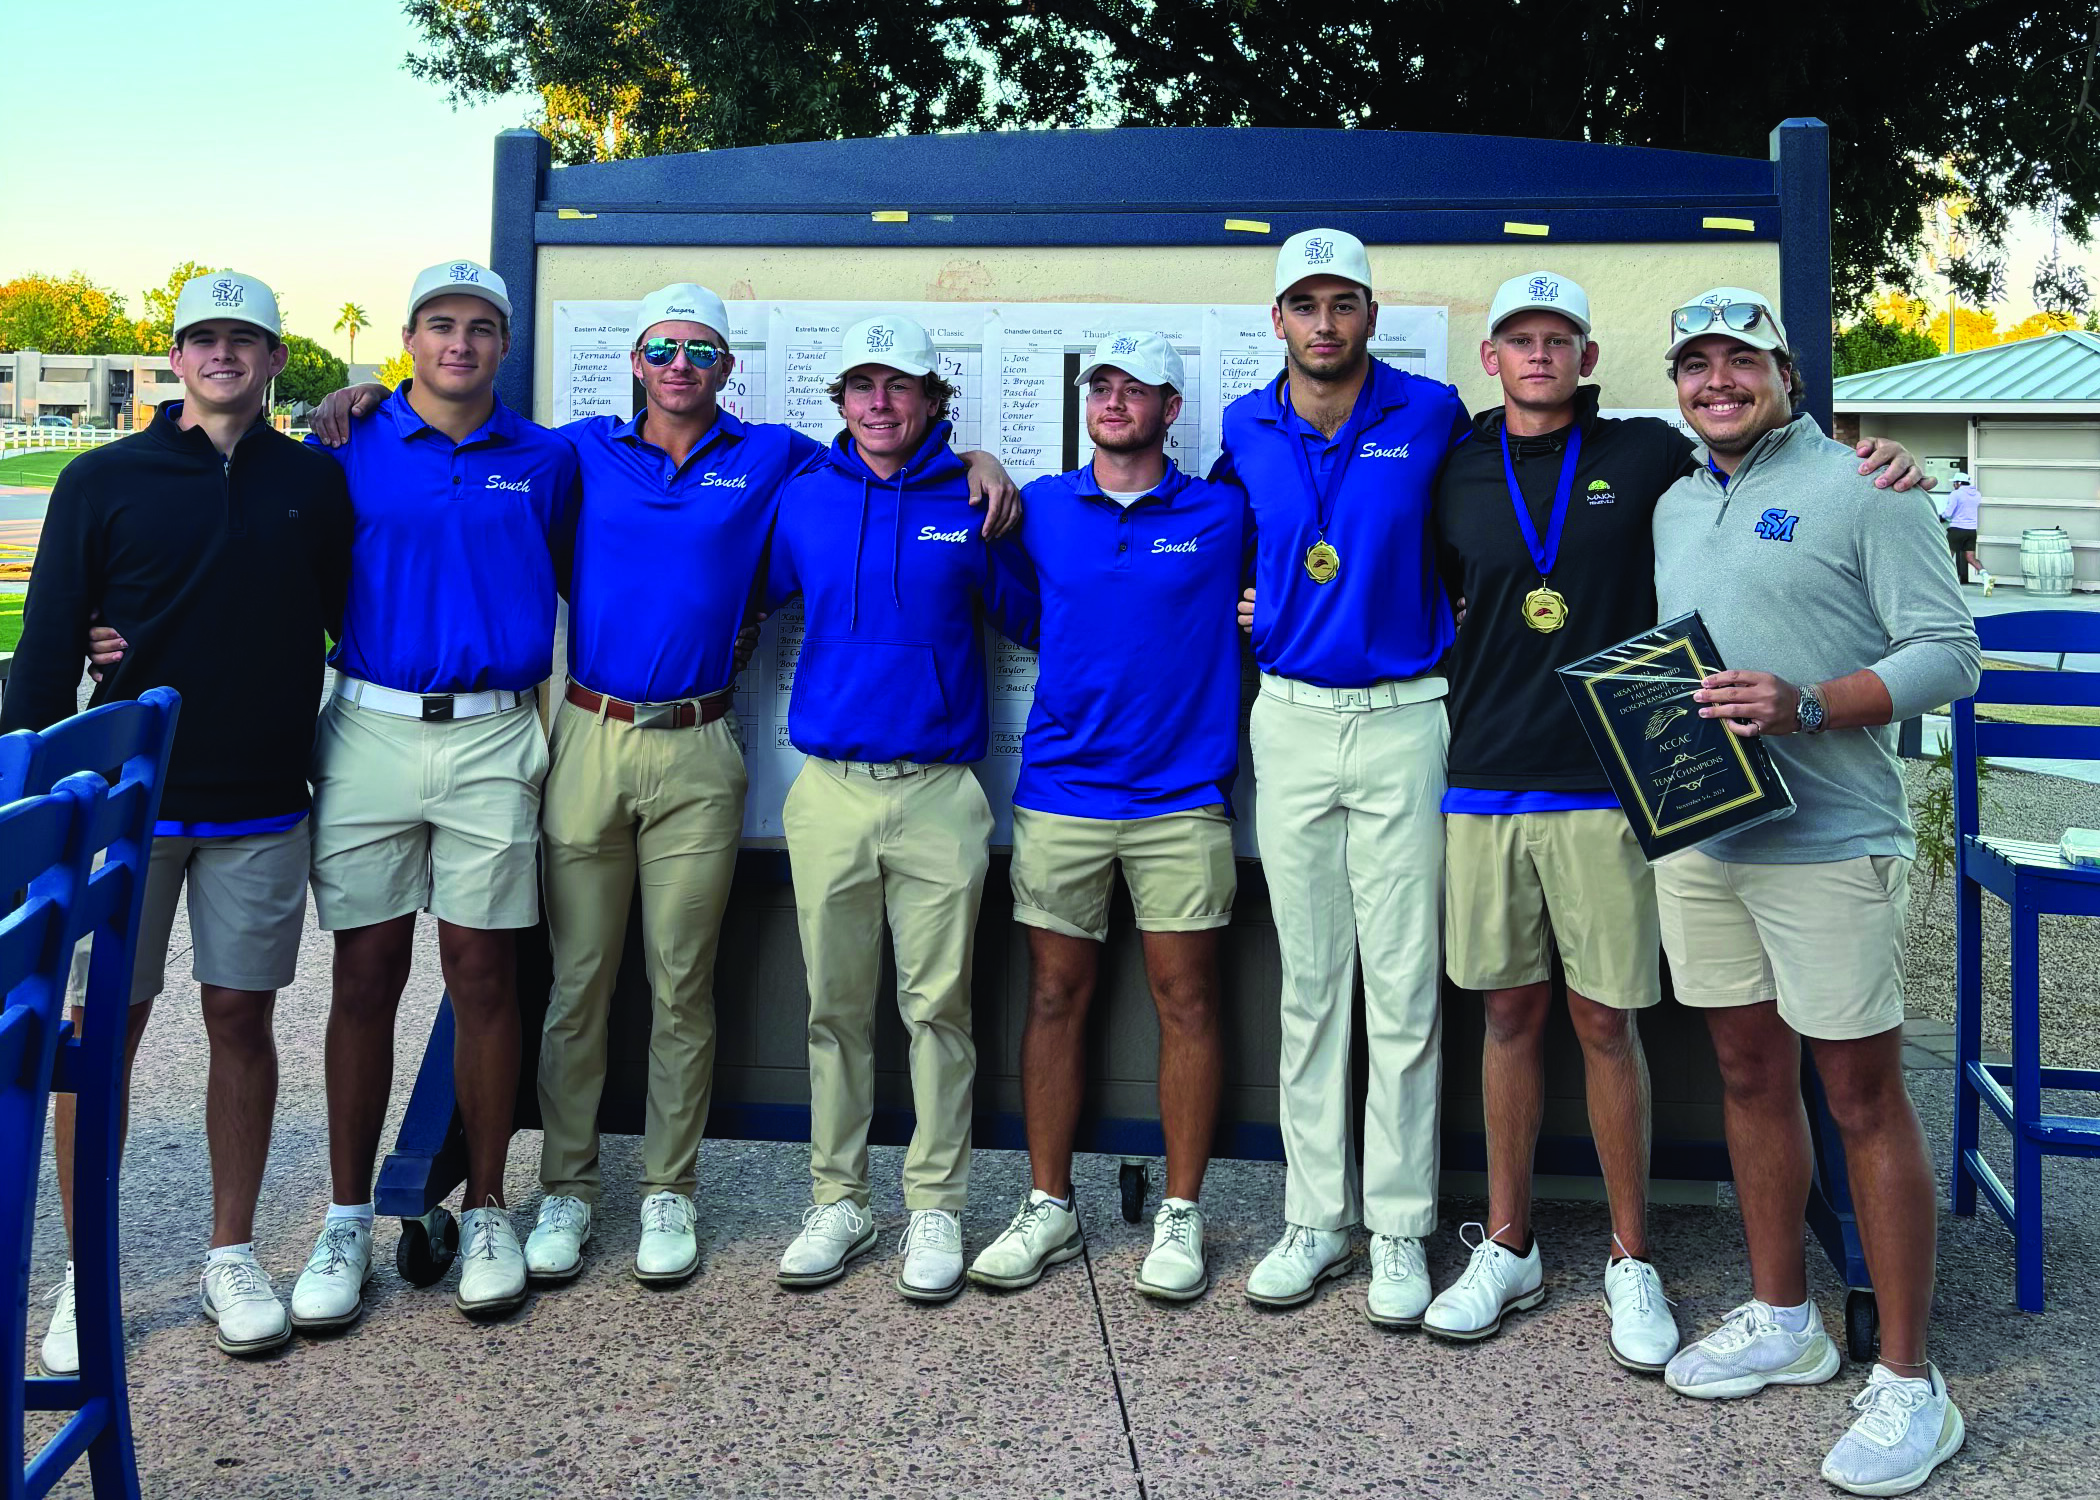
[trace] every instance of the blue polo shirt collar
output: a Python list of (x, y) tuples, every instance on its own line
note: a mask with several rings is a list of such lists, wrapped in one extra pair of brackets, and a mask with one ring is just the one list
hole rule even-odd
[[(1169, 502), (1191, 483), (1190, 477), (1178, 469), (1171, 457), (1167, 457), (1165, 473), (1159, 482), (1136, 501), (1132, 502), (1134, 506), (1156, 501)], [(1091, 461), (1074, 471), (1073, 488), (1075, 494), (1108, 505), (1117, 505), (1105, 496), (1094, 473), (1093, 466)]]
[[(405, 440), (418, 438), (425, 433), (433, 433), (448, 443), (452, 439), (421, 418), (408, 400), (412, 379), (402, 381), (379, 409), (390, 417), (399, 436)], [(495, 395), (489, 418), (455, 446), (463, 448), (490, 442), (513, 442), (519, 434), (519, 418)]]
[[(1363, 415), (1374, 408), (1382, 415), (1407, 406), (1406, 381), (1398, 370), (1373, 357), (1367, 377), (1358, 395), (1355, 414)], [(1266, 396), (1254, 412), (1256, 418), (1295, 435), (1316, 432), (1299, 418), (1288, 398), (1287, 369), (1266, 388)]]
[[(689, 461), (714, 447), (718, 441), (733, 442), (742, 441), (746, 435), (746, 424), (726, 408), (718, 408), (716, 421), (689, 457)], [(632, 445), (646, 445), (660, 452), (666, 451), (646, 437), (644, 422), (648, 411), (645, 407), (628, 420), (615, 426), (611, 434), (612, 440)]]

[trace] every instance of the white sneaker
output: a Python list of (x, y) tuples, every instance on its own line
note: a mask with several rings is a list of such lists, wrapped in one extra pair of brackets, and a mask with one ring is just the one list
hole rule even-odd
[[(1535, 1235), (1529, 1253), (1521, 1256), (1493, 1239), (1480, 1222), (1461, 1225), (1460, 1240), (1473, 1248), (1470, 1260), (1458, 1280), (1441, 1292), (1429, 1306), (1421, 1323), (1425, 1332), (1450, 1341), (1478, 1341), (1497, 1333), (1507, 1313), (1535, 1309), (1545, 1298), (1538, 1244)], [(1477, 1231), (1479, 1240), (1467, 1240), (1466, 1230)]]
[(906, 1259), (896, 1281), (897, 1290), (909, 1300), (937, 1303), (952, 1299), (961, 1289), (965, 1281), (961, 1230), (958, 1215), (943, 1209), (914, 1210), (898, 1246)]
[(523, 1252), (507, 1209), (489, 1199), (482, 1207), (465, 1211), (460, 1218), (460, 1276), (454, 1306), (469, 1317), (484, 1318), (507, 1314), (522, 1306), (527, 1296), (527, 1275)]
[(219, 1326), (215, 1342), (221, 1351), (234, 1356), (254, 1356), (282, 1347), (291, 1340), (291, 1328), (283, 1306), (253, 1254), (209, 1260), (200, 1279), (200, 1304), (202, 1312)]
[(337, 1217), (325, 1220), (311, 1257), (296, 1282), (290, 1303), (290, 1323), (300, 1332), (318, 1332), (346, 1328), (361, 1316), (363, 1287), (372, 1279), (371, 1254), (373, 1230), (372, 1220)]
[(79, 1372), (76, 1301), (73, 1264), (69, 1260), (63, 1280), (48, 1297), (55, 1305), (50, 1324), (40, 1348), (38, 1367), (45, 1376), (62, 1378), (77, 1376)]
[(1074, 1259), (1083, 1252), (1083, 1241), (1076, 1213), (1039, 1189), (1033, 1189), (1008, 1226), (971, 1264), (968, 1274), (970, 1280), (989, 1287), (1012, 1290), (1035, 1285), (1047, 1267)]
[(1413, 1329), (1421, 1324), (1432, 1293), (1423, 1244), (1419, 1238), (1379, 1234), (1371, 1237), (1371, 1283), (1367, 1301), (1367, 1314), (1372, 1324)]
[(1347, 1229), (1328, 1230), (1287, 1223), (1285, 1234), (1257, 1266), (1245, 1285), (1248, 1299), (1261, 1305), (1282, 1308), (1300, 1306), (1313, 1298), (1321, 1282), (1348, 1274), (1354, 1258), (1350, 1235)]
[(1651, 1263), (1628, 1256), (1609, 1262), (1605, 1278), (1605, 1301), (1611, 1319), (1609, 1345), (1612, 1358), (1625, 1368), (1645, 1373), (1660, 1373), (1678, 1348), (1681, 1338), (1667, 1299), (1664, 1295), (1659, 1274)]
[(697, 1269), (699, 1260), (696, 1230), (697, 1208), (691, 1196), (665, 1190), (648, 1196), (641, 1205), (641, 1232), (635, 1265), (635, 1279), (648, 1284), (678, 1284), (690, 1278)]
[(593, 1213), (591, 1205), (581, 1198), (551, 1193), (539, 1205), (535, 1226), (525, 1242), (524, 1253), (528, 1275), (534, 1280), (555, 1283), (571, 1281), (581, 1272), (581, 1249), (590, 1238)]
[(1181, 1198), (1166, 1198), (1156, 1216), (1153, 1247), (1143, 1263), (1134, 1284), (1137, 1291), (1156, 1300), (1184, 1303), (1201, 1297), (1210, 1285), (1203, 1245), (1203, 1215), (1197, 1203)]
[(1862, 1414), (1833, 1448), (1820, 1468), (1823, 1479), (1858, 1496), (1887, 1496), (1905, 1494), (1921, 1486), (1936, 1467), (1954, 1454), (1965, 1441), (1965, 1424), (1936, 1367), (1928, 1366), (1929, 1378), (1903, 1378), (1878, 1362), (1870, 1372), (1868, 1383), (1851, 1405)]
[(1795, 1333), (1780, 1326), (1770, 1305), (1754, 1300), (1734, 1309), (1715, 1332), (1679, 1351), (1665, 1366), (1664, 1382), (1673, 1392), (1700, 1399), (1721, 1399), (1749, 1396), (1772, 1384), (1811, 1385), (1828, 1381), (1839, 1369), (1839, 1356), (1817, 1313), (1807, 1331)]
[(1979, 570), (1981, 578), (1982, 590), (1985, 597), (1991, 596), (1995, 587), (1995, 579), (1993, 575)]
[(877, 1236), (869, 1212), (847, 1200), (812, 1206), (803, 1216), (803, 1230), (784, 1252), (776, 1277), (781, 1285), (809, 1287), (827, 1284), (841, 1278), (849, 1261), (875, 1247)]

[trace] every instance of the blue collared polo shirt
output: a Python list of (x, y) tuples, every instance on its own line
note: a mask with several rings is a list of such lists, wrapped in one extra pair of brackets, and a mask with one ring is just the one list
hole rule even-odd
[(1126, 508), (1103, 495), (1090, 465), (1028, 484), (1021, 538), (1040, 598), (1039, 671), (1014, 802), (1032, 810), (1099, 819), (1132, 819), (1228, 803), (1238, 764), (1241, 650), (1234, 613), (1252, 537), (1248, 498), (1237, 485), (1192, 478), (1169, 463), (1161, 484)]
[(328, 660), (341, 671), (391, 689), (424, 694), (532, 688), (550, 673), (556, 593), (553, 544), (577, 493), (577, 459), (569, 440), (514, 413), (498, 398), (487, 421), (458, 444), (415, 414), (406, 381), (371, 414), (355, 422), (343, 447), (322, 448), (344, 467), (355, 518), (351, 572), (341, 640)]
[[(1428, 526), (1435, 479), (1445, 455), (1469, 427), (1469, 416), (1455, 388), (1373, 360), (1351, 418), (1332, 440), (1300, 420), (1289, 403), (1284, 376), (1235, 400), (1223, 413), (1224, 453), (1210, 475), (1214, 481), (1237, 481), (1250, 497), (1256, 525), (1254, 651), (1260, 670), (1329, 687), (1353, 687), (1422, 675), (1433, 668), (1455, 637), (1451, 609), (1436, 572)], [(1307, 488), (1307, 467), (1318, 484), (1336, 476), (1325, 537), (1341, 559), (1338, 574), (1325, 584), (1314, 582), (1303, 566), (1306, 553), (1320, 538), (1317, 496)]]
[(733, 651), (773, 529), (780, 490), (786, 479), (823, 451), (821, 444), (783, 424), (747, 424), (725, 409), (682, 467), (644, 434), (646, 411), (625, 422), (607, 415), (581, 419), (560, 429), (576, 447), (585, 491), (576, 513), (568, 641), (570, 675), (594, 691), (632, 702), (660, 702), (712, 694), (730, 687), (735, 676)]

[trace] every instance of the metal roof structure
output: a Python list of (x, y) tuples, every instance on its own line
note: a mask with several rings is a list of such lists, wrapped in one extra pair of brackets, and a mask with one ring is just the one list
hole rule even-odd
[(1839, 378), (1832, 387), (1836, 411), (2061, 414), (2100, 412), (2100, 333), (2072, 330), (1949, 356), (1942, 356)]

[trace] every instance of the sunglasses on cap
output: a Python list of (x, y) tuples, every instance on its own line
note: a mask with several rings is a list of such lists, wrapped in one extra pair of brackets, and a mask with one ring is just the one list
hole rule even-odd
[(656, 367), (665, 367), (674, 363), (681, 348), (692, 367), (699, 370), (711, 369), (728, 353), (705, 340), (680, 340), (658, 337), (646, 340), (640, 347), (640, 353), (645, 362)]
[(1677, 308), (1671, 316), (1673, 332), (1679, 336), (1693, 336), (1713, 329), (1717, 324), (1736, 332), (1747, 332), (1770, 320), (1772, 315), (1769, 309), (1757, 303), (1741, 302), (1728, 302), (1713, 306), (1697, 304)]

